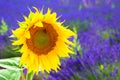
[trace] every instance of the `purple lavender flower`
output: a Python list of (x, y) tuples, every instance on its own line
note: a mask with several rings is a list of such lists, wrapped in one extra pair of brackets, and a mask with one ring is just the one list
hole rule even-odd
[[(81, 44), (83, 54), (83, 58), (79, 53), (75, 56), (70, 58), (71, 59), (63, 60), (62, 62), (61, 69), (58, 73), (54, 72), (52, 72), (50, 73), (50, 77), (48, 77), (48, 80), (51, 80), (53, 78), (60, 80), (82, 80), (86, 79), (93, 80), (110, 79), (116, 79), (117, 77), (120, 78), (117, 74), (118, 74), (118, 68), (115, 68), (120, 66), (118, 65), (120, 60), (119, 58), (120, 56), (120, 43), (118, 44), (113, 44), (111, 47), (109, 40), (110, 39), (106, 40), (102, 39), (102, 37), (96, 33), (95, 33), (91, 31), (87, 32), (79, 33), (79, 39)], [(103, 67), (101, 70), (100, 65), (103, 65)], [(81, 33), (82, 35), (81, 37), (80, 35)], [(116, 66), (113, 66), (114, 65)], [(112, 71), (113, 70), (115, 71)]]
[(3, 48), (3, 44), (2, 46), (3, 40), (1, 35), (0, 37), (0, 50), (4, 49)]
[[(57, 0), (49, 1), (51, 0), (41, 1), (38, 0), (34, 1), (25, 1), (23, 0), (19, 1), (15, 1), (11, 0), (7, 1), (3, 0), (5, 1), (0, 1), (0, 7), (3, 7), (0, 12), (0, 21), (3, 17), (8, 24), (8, 25), (14, 29), (16, 27), (18, 27), (17, 21), (21, 21), (23, 20), (22, 16), (23, 14), (26, 15), (29, 13), (28, 7), (31, 8), (33, 6), (35, 6), (39, 8), (40, 9), (44, 6), (45, 10), (48, 7), (52, 8), (52, 10), (57, 12), (59, 17), (61, 14), (62, 16), (60, 20), (67, 20), (65, 21), (74, 20), (72, 19), (76, 20), (76, 19), (81, 21), (85, 20), (92, 21), (92, 22), (96, 21), (96, 24), (102, 25), (98, 23), (100, 23), (102, 22), (105, 26), (110, 25), (108, 24), (112, 22), (117, 18), (118, 21), (115, 22), (119, 23), (119, 18), (118, 14), (120, 13), (118, 10), (119, 8), (119, 4), (116, 4), (120, 1), (118, 0), (113, 0), (115, 1), (109, 0), (100, 0), (102, 1), (96, 0), (75, 0), (77, 1), (71, 0)], [(114, 28), (116, 24), (114, 23), (112, 23), (114, 26)], [(87, 4), (87, 8), (86, 6)], [(9, 6), (9, 10), (8, 8)], [(12, 22), (11, 20), (12, 18)], [(8, 16), (9, 15), (11, 16)]]
[[(119, 65), (120, 57), (120, 43), (119, 39), (120, 35), (119, 30), (119, 25), (115, 23), (119, 22), (119, 20), (115, 20), (114, 16), (120, 16), (117, 11), (117, 7), (115, 8), (109, 6), (111, 5), (108, 5), (108, 6), (100, 8), (101, 7), (94, 8), (94, 9), (92, 8), (93, 13), (97, 12), (94, 17), (91, 17), (91, 15), (89, 15), (89, 19), (91, 22), (86, 29), (87, 30), (80, 30), (78, 34), (78, 40), (80, 43), (82, 50), (83, 57), (79, 52), (75, 55), (77, 56), (71, 56), (71, 58), (66, 60), (63, 60), (62, 62), (61, 69), (58, 73), (52, 72), (51, 73), (49, 78), (48, 76), (48, 80), (49, 80), (53, 78), (63, 80), (101, 80), (107, 79), (109, 80), (113, 79), (115, 80), (119, 80), (119, 68), (117, 67), (120, 67)], [(114, 4), (117, 2), (112, 2), (114, 3), (110, 3), (110, 4)], [(112, 11), (114, 11), (117, 13), (112, 13)], [(106, 38), (102, 37), (105, 36)], [(117, 6), (119, 5), (114, 5)], [(109, 15), (111, 16), (106, 16)], [(105, 6), (104, 4), (103, 6)], [(107, 34), (107, 38), (106, 36)]]
[[(8, 25), (12, 27), (13, 29), (18, 26), (16, 20), (22, 21), (23, 20), (22, 15), (27, 15), (29, 11), (28, 11), (27, 7), (37, 6), (40, 10), (43, 5), (46, 10), (46, 7), (51, 7), (53, 11), (57, 11), (58, 15), (58, 16), (62, 14), (61, 20), (63, 21), (64, 19), (68, 21), (68, 23), (73, 21), (74, 20), (72, 24), (69, 26), (75, 26), (79, 28), (80, 28), (78, 35), (78, 40), (80, 46), (81, 44), (82, 55), (81, 55), (79, 50), (76, 51), (76, 56), (72, 56), (72, 54), (70, 59), (62, 60), (61, 70), (57, 73), (53, 71), (51, 71), (51, 72), (47, 79), (50, 80), (85, 80), (83, 79), (92, 80), (101, 80), (106, 79), (111, 80), (109, 79), (119, 80), (120, 76), (119, 70), (120, 56), (120, 18), (119, 20), (120, 15), (119, 6), (120, 8), (119, 0), (74, 0), (57, 0), (49, 1), (51, 0), (41, 1), (38, 0), (34, 1), (27, 1), (23, 0), (19, 1), (14, 1), (8, 0), (10, 1), (3, 0), (5, 1), (0, 1), (0, 7), (3, 7), (0, 12), (0, 19), (3, 18), (7, 21)], [(46, 77), (43, 76), (43, 79), (46, 80)], [(72, 39), (71, 37), (70, 40)]]

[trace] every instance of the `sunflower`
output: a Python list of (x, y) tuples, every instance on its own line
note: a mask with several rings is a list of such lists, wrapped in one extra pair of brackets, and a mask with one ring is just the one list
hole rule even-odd
[(18, 39), (14, 40), (13, 41), (12, 45), (22, 45), (21, 49), (19, 50), (22, 54), (20, 62), (20, 65), (25, 66), (28, 68), (28, 72), (34, 71), (37, 73), (40, 69), (42, 72), (47, 71), (48, 73), (52, 70), (58, 71), (60, 68), (60, 57), (69, 57), (69, 54), (74, 54), (74, 52), (70, 49), (70, 45), (72, 45), (74, 44), (67, 39), (70, 37), (75, 35), (75, 33), (68, 29), (63, 26), (62, 27), (62, 22), (59, 22), (57, 21), (58, 19), (55, 12), (51, 13), (51, 9), (49, 7), (45, 14), (43, 14), (43, 10), (39, 11), (36, 7), (32, 7), (35, 9), (35, 12), (34, 12), (30, 10), (29, 16), (28, 17), (24, 16), (24, 19), (26, 19), (22, 22), (18, 22), (18, 23), (20, 27), (15, 30), (12, 30), (13, 35)]

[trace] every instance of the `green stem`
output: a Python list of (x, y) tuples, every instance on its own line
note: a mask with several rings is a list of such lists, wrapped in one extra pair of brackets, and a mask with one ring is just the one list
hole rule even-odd
[(34, 74), (34, 72), (29, 72), (31, 73), (27, 73), (27, 75), (26, 80), (33, 80)]
[(22, 69), (21, 72), (22, 80), (24, 80), (24, 74)]

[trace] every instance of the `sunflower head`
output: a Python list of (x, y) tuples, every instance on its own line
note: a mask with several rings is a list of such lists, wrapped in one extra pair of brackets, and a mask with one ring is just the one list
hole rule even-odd
[(47, 11), (44, 15), (42, 11), (43, 10), (39, 11), (36, 7), (33, 8), (37, 11), (34, 12), (30, 11), (30, 13), (28, 17), (24, 16), (25, 21), (21, 22), (18, 23), (20, 27), (15, 30), (12, 30), (13, 35), (18, 39), (13, 41), (13, 45), (22, 45), (21, 49), (19, 50), (22, 54), (20, 62), (20, 64), (27, 67), (29, 72), (33, 71), (38, 72), (39, 70), (50, 72), (51, 69), (57, 71), (59, 68), (60, 62), (59, 58), (62, 57), (69, 57), (69, 54), (73, 54), (75, 53), (71, 50), (69, 45), (73, 45), (74, 44), (67, 39), (71, 36), (75, 36), (75, 33), (74, 33), (70, 30), (66, 28), (62, 25), (62, 22), (58, 22), (57, 19), (56, 14), (55, 12), (51, 13), (51, 9), (50, 11), (49, 7)]

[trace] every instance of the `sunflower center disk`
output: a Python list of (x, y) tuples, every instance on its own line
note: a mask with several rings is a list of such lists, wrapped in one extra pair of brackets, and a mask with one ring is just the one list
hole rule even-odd
[(32, 27), (33, 28), (29, 29), (31, 37), (30, 39), (27, 39), (26, 43), (29, 49), (36, 54), (41, 55), (42, 54), (46, 54), (53, 49), (56, 44), (55, 43), (57, 40), (58, 34), (57, 33), (51, 24), (43, 23), (43, 26), (45, 27), (39, 27), (41, 28), (37, 27), (36, 28)]
[(42, 47), (46, 46), (49, 42), (49, 36), (46, 32), (42, 31), (41, 33), (41, 31), (37, 31), (35, 34), (33, 39), (34, 45), (40, 47), (38, 46)]

